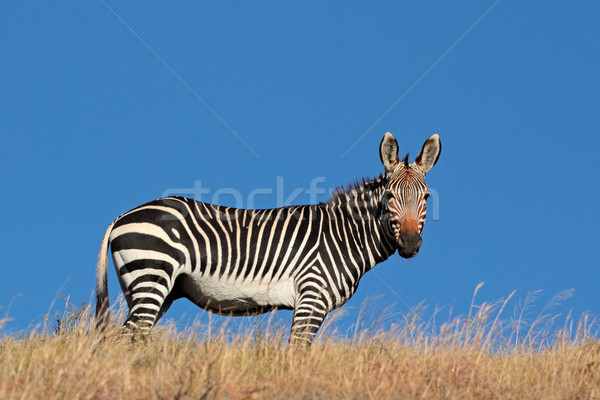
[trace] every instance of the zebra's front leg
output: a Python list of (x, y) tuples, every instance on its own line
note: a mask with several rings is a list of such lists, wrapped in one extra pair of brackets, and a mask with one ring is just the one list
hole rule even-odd
[(328, 307), (322, 296), (315, 295), (314, 293), (308, 293), (299, 298), (294, 309), (293, 319), (290, 336), (290, 344), (297, 346), (310, 346), (318, 330), (322, 324), (328, 312)]

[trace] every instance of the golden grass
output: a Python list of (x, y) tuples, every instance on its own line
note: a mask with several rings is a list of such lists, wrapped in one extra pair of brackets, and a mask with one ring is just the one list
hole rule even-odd
[(506, 304), (507, 299), (497, 303), (474, 306), (468, 318), (455, 318), (438, 325), (432, 318), (424, 323), (418, 309), (400, 318), (401, 324), (382, 330), (377, 321), (364, 324), (359, 320), (357, 329), (348, 335), (339, 335), (329, 324), (309, 350), (291, 349), (286, 344), (287, 328), (266, 320), (235, 333), (229, 332), (227, 324), (215, 327), (195, 325), (182, 332), (176, 330), (173, 324), (159, 325), (150, 336), (128, 336), (121, 333), (117, 324), (118, 312), (104, 337), (94, 333), (89, 308), (68, 310), (53, 329), (41, 329), (22, 336), (6, 336), (0, 340), (0, 399), (320, 399), (600, 399), (600, 341), (591, 332), (598, 326), (591, 317), (583, 315), (578, 321), (567, 320), (563, 329), (550, 328), (549, 319), (543, 315), (525, 327), (519, 315), (508, 325), (499, 318)]

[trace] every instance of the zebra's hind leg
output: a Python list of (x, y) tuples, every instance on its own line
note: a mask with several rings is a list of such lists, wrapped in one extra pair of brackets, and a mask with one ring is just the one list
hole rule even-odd
[(165, 313), (172, 303), (174, 299), (170, 294), (166, 295), (163, 291), (165, 288), (162, 283), (160, 286), (139, 284), (129, 291), (131, 298), (131, 305), (129, 314), (124, 324), (125, 327), (147, 333), (151, 330), (160, 317)]
[(328, 308), (321, 296), (309, 292), (301, 296), (298, 300), (294, 309), (293, 319), (290, 337), (290, 345), (297, 346), (306, 347), (310, 346), (318, 330), (326, 317)]

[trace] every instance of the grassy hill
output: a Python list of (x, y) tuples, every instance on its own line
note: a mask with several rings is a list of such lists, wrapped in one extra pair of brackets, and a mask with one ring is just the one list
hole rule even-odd
[(548, 319), (537, 320), (524, 327), (519, 325), (522, 321), (504, 322), (499, 318), (506, 301), (475, 306), (468, 317), (451, 319), (437, 326), (430, 320), (425, 323), (417, 312), (402, 316), (399, 324), (385, 330), (379, 329), (376, 323), (362, 325), (349, 335), (340, 335), (330, 326), (325, 328), (310, 350), (287, 348), (287, 328), (268, 322), (232, 333), (226, 324), (211, 327), (195, 325), (182, 332), (169, 323), (157, 327), (149, 337), (122, 334), (117, 321), (124, 316), (118, 312), (105, 335), (100, 336), (92, 329), (90, 309), (69, 309), (50, 329), (41, 328), (25, 334), (5, 336), (0, 340), (0, 399), (290, 399), (472, 399), (600, 399), (600, 341), (592, 334), (598, 323), (586, 314), (576, 321), (568, 319), (562, 329), (551, 328)]

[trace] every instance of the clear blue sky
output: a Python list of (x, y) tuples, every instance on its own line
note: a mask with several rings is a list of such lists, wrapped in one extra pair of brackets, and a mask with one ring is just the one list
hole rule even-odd
[[(255, 207), (276, 207), (278, 176), (286, 199), (297, 188), (308, 189), (312, 179), (323, 177), (326, 190), (382, 172), (377, 145), (387, 130), (397, 137), (402, 155), (410, 150), (412, 160), (430, 134), (439, 133), (444, 147), (439, 162), (428, 175), (429, 186), (439, 194), (439, 219), (433, 220), (431, 203), (420, 254), (411, 260), (394, 256), (366, 276), (348, 307), (352, 318), (365, 297), (381, 295), (401, 313), (422, 301), (466, 313), (476, 284), (486, 281), (478, 296), (481, 301), (494, 301), (517, 289), (516, 299), (523, 299), (530, 290), (544, 290), (537, 311), (555, 294), (573, 287), (575, 295), (558, 311), (600, 314), (599, 199), (600, 24), (600, 2), (538, 2), (494, 1), (385, 3), (337, 2), (251, 2), (107, 2), (4, 2), (0, 7), (0, 114), (3, 229), (1, 243), (0, 316), (11, 302), (9, 330), (25, 329), (40, 322), (58, 291), (77, 303), (92, 299), (97, 252), (105, 229), (117, 215), (175, 188), (193, 188), (197, 180), (210, 191), (207, 200), (220, 188), (239, 193), (245, 203), (254, 189), (273, 189), (256, 196)], [(182, 299), (166, 316), (176, 320), (202, 313)], [(111, 301), (120, 293), (113, 268), (109, 270)], [(293, 202), (300, 204), (311, 201), (304, 191)], [(220, 202), (231, 206), (235, 198), (223, 195)]]

